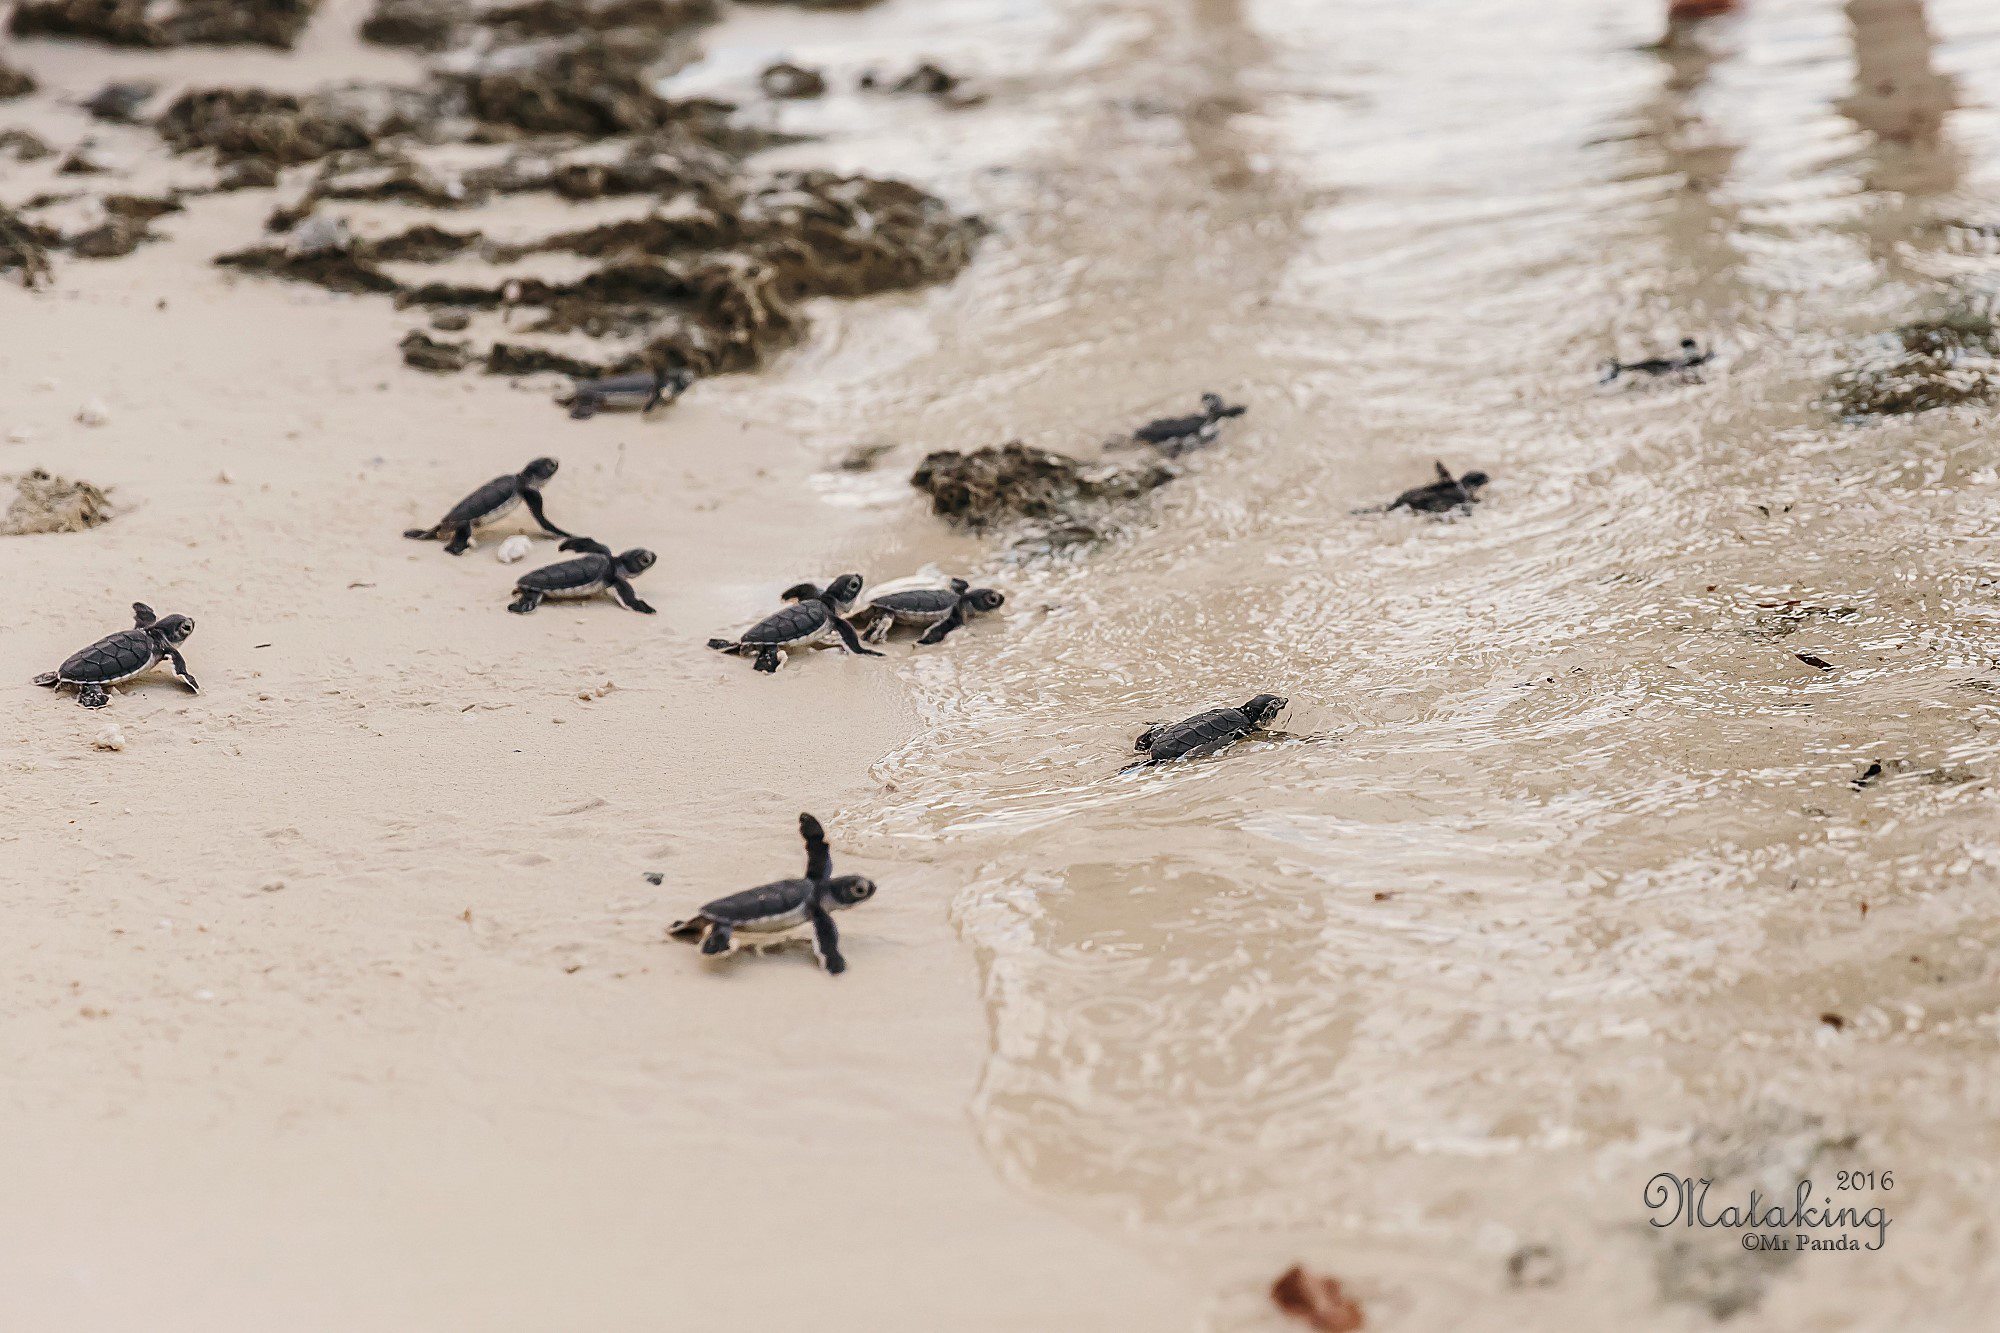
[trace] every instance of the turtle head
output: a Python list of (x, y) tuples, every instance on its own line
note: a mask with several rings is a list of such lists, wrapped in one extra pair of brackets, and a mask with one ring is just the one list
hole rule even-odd
[(550, 480), (557, 472), (559, 465), (556, 459), (549, 457), (540, 457), (531, 461), (519, 474), (519, 478), (523, 485), (533, 488), (538, 487)]
[(636, 575), (651, 567), (657, 560), (656, 554), (644, 548), (633, 548), (622, 553), (616, 557), (616, 564), (628, 575)]
[(185, 641), (193, 632), (195, 624), (192, 618), (182, 614), (172, 614), (156, 620), (146, 627), (148, 632), (171, 643), (179, 643)]
[(859, 598), (864, 586), (863, 577), (857, 573), (846, 573), (834, 579), (823, 592), (821, 599), (831, 604), (838, 613), (845, 614)]
[(1005, 600), (1004, 594), (992, 589), (976, 589), (964, 595), (971, 610), (982, 613), (994, 611), (1004, 604)]
[(684, 392), (695, 380), (694, 372), (686, 367), (659, 372), (657, 383), (662, 392), (676, 396)]
[(1256, 729), (1268, 729), (1288, 705), (1288, 698), (1267, 694), (1259, 694), (1238, 708)]
[(1489, 476), (1482, 471), (1475, 470), (1464, 474), (1457, 479), (1460, 487), (1469, 493), (1478, 489), (1489, 483)]
[(132, 608), (136, 628), (144, 629), (149, 628), (157, 619), (157, 615), (151, 607), (142, 602), (134, 602)]
[(810, 582), (802, 582), (787, 589), (779, 595), (783, 601), (792, 602), (817, 600), (823, 595), (818, 586)]
[(849, 907), (865, 901), (874, 895), (877, 887), (872, 880), (860, 875), (848, 875), (827, 879), (822, 886), (822, 893), (830, 906), (836, 908)]
[(1684, 337), (1680, 342), (1680, 346), (1683, 351), (1688, 353), (1692, 353), (1697, 350), (1698, 346), (1697, 340), (1691, 337)]

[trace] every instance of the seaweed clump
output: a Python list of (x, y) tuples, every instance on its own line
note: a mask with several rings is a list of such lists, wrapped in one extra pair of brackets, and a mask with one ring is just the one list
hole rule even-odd
[(18, 271), (22, 286), (33, 288), (51, 279), (52, 271), (46, 256), (51, 239), (44, 228), (35, 226), (4, 206), (0, 206), (0, 273)]
[(255, 44), (290, 50), (308, 23), (319, 0), (169, 0), (164, 5), (151, 0), (23, 0), (14, 9), (9, 29), (17, 36), (51, 36), (92, 39), (112, 45), (162, 48), (190, 44)]
[(1016, 441), (969, 452), (946, 450), (928, 453), (911, 477), (912, 485), (930, 497), (934, 514), (975, 530), (1010, 520), (1024, 519), (1074, 524), (1108, 505), (1135, 500), (1179, 475), (1163, 463), (1151, 462), (1131, 466), (1090, 464)]
[(1909, 323), (1895, 330), (1893, 353), (1839, 373), (1831, 384), (1831, 402), (1843, 415), (1854, 417), (1910, 414), (1966, 404), (1992, 401), (2000, 387), (2000, 330), (1987, 313), (1966, 309), (1936, 319)]
[(0, 515), (0, 535), (26, 535), (82, 531), (106, 523), (112, 515), (106, 492), (86, 481), (74, 481), (37, 469), (24, 474), (0, 480), (13, 482), (17, 493), (4, 515)]
[(251, 88), (195, 90), (180, 96), (155, 123), (156, 130), (179, 152), (211, 147), (223, 159), (258, 158), (277, 167), (316, 161), (339, 151), (372, 147), (381, 138), (412, 131), (432, 115), (425, 95), (407, 90), (353, 87), (303, 96)]

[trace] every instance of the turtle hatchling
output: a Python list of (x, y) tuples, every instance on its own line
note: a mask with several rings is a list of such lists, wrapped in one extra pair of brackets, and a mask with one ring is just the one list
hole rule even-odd
[(192, 694), (201, 692), (177, 646), (191, 636), (195, 621), (179, 613), (160, 618), (144, 603), (133, 603), (135, 627), (112, 634), (71, 656), (58, 670), (34, 677), (34, 684), (50, 688), (68, 685), (76, 687), (78, 702), (88, 708), (101, 708), (109, 703), (108, 687), (143, 675), (164, 660), (170, 663), (173, 674)]
[(531, 461), (520, 473), (494, 478), (459, 502), (432, 528), (406, 530), (404, 537), (415, 540), (449, 540), (446, 551), (457, 556), (472, 546), (474, 529), (492, 525), (524, 502), (540, 529), (552, 535), (566, 538), (573, 535), (549, 522), (543, 511), (541, 489), (555, 474), (560, 466), (555, 458), (543, 457)]
[(1215, 753), (1251, 733), (1268, 731), (1288, 704), (1287, 698), (1260, 693), (1241, 705), (1211, 710), (1178, 722), (1151, 726), (1135, 740), (1134, 749), (1146, 756), (1129, 767), (1137, 767)]
[(1400, 509), (1431, 513), (1445, 513), (1460, 509), (1469, 510), (1480, 498), (1478, 493), (1490, 480), (1484, 471), (1474, 471), (1455, 477), (1440, 461), (1434, 464), (1438, 480), (1427, 485), (1406, 490), (1384, 508), (1388, 513)]
[(847, 652), (869, 656), (884, 655), (861, 645), (853, 626), (844, 617), (860, 595), (864, 581), (858, 573), (841, 574), (823, 590), (810, 582), (793, 586), (781, 596), (793, 604), (759, 621), (735, 640), (716, 638), (708, 640), (708, 647), (721, 652), (754, 658), (754, 670), (773, 674), (788, 659), (789, 651), (804, 648), (835, 638)]
[(1657, 377), (1675, 373), (1686, 375), (1713, 359), (1713, 349), (1703, 350), (1694, 338), (1683, 338), (1679, 343), (1680, 351), (1678, 356), (1652, 358), (1625, 364), (1614, 359), (1609, 362), (1600, 383), (1610, 383), (1622, 374), (1641, 373)]
[(1248, 409), (1241, 405), (1228, 406), (1220, 395), (1205, 392), (1202, 396), (1202, 411), (1199, 415), (1157, 419), (1137, 428), (1133, 433), (1131, 443), (1151, 446), (1167, 457), (1176, 457), (1213, 442), (1223, 420), (1243, 415)]
[(670, 925), (668, 936), (682, 941), (699, 941), (702, 954), (712, 956), (729, 953), (735, 934), (772, 936), (811, 924), (813, 950), (823, 970), (838, 975), (847, 967), (839, 951), (839, 936), (831, 913), (864, 902), (875, 894), (877, 885), (862, 875), (831, 876), (831, 852), (820, 823), (813, 815), (801, 813), (798, 827), (808, 849), (805, 877), (774, 882), (724, 897), (704, 905), (694, 917)]
[(578, 557), (534, 570), (522, 575), (513, 589), (518, 595), (507, 610), (521, 615), (533, 612), (544, 599), (581, 600), (609, 591), (623, 607), (644, 614), (656, 614), (656, 609), (639, 598), (628, 581), (652, 566), (657, 560), (655, 553), (639, 547), (614, 555), (610, 548), (590, 538), (572, 537), (561, 543), (557, 549), (584, 553)]
[(1002, 593), (989, 589), (972, 589), (964, 579), (951, 579), (949, 588), (917, 588), (881, 593), (870, 599), (854, 619), (863, 627), (863, 636), (869, 643), (880, 643), (896, 625), (927, 627), (917, 642), (924, 645), (939, 643), (973, 614), (995, 611), (1006, 601)]
[(692, 383), (695, 377), (690, 370), (677, 369), (671, 371), (647, 372), (576, 382), (566, 401), (571, 419), (585, 420), (604, 410), (636, 410), (647, 414), (660, 405), (674, 402)]

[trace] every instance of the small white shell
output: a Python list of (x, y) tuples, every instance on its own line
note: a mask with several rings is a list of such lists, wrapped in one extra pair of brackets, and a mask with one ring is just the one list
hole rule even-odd
[(121, 751), (126, 748), (126, 740), (118, 726), (114, 724), (108, 724), (97, 733), (92, 742), (93, 748), (110, 751)]
[(108, 410), (101, 399), (91, 398), (77, 411), (76, 420), (88, 426), (102, 426), (110, 420)]
[(496, 558), (502, 563), (514, 563), (523, 559), (531, 553), (533, 546), (532, 538), (517, 534), (506, 539), (497, 547)]

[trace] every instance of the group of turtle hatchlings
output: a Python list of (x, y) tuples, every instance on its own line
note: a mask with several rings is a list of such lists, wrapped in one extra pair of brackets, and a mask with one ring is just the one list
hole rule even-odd
[[(946, 587), (910, 587), (881, 593), (862, 603), (862, 575), (848, 572), (823, 587), (801, 582), (780, 595), (787, 604), (733, 638), (712, 638), (708, 648), (751, 659), (757, 672), (775, 673), (795, 650), (826, 644), (869, 657), (895, 627), (919, 628), (918, 645), (938, 644), (971, 617), (1000, 609), (1005, 595), (952, 578)], [(528, 615), (545, 600), (580, 600), (607, 593), (628, 610), (654, 615), (630, 582), (657, 562), (653, 551), (636, 547), (622, 552), (555, 526), (545, 514), (541, 489), (558, 472), (557, 460), (542, 456), (516, 474), (498, 476), (466, 496), (432, 527), (406, 530), (409, 539), (442, 541), (453, 556), (472, 548), (475, 534), (525, 505), (536, 524), (576, 557), (527, 572), (515, 581), (509, 611)], [(808, 851), (805, 874), (719, 898), (668, 929), (670, 938), (698, 943), (704, 956), (727, 955), (741, 940), (760, 950), (806, 925), (820, 966), (833, 975), (846, 970), (832, 913), (865, 902), (877, 892), (874, 882), (860, 875), (833, 876), (830, 848), (819, 820), (801, 813), (798, 826)], [(104, 708), (110, 686), (130, 681), (167, 661), (175, 678), (193, 694), (200, 690), (179, 649), (195, 628), (187, 615), (159, 616), (145, 603), (134, 603), (134, 626), (99, 640), (33, 681), (44, 687), (72, 686), (84, 708)], [(1208, 710), (1181, 721), (1150, 726), (1133, 743), (1139, 758), (1123, 771), (1211, 755), (1252, 734), (1270, 734), (1289, 700), (1262, 692), (1239, 705)], [(679, 396), (690, 379), (683, 371), (580, 382), (568, 400), (573, 418), (586, 419), (605, 408), (650, 410)], [(1247, 410), (1205, 393), (1200, 414), (1148, 422), (1119, 443), (1175, 457), (1213, 442), (1222, 422)], [(1433, 482), (1406, 490), (1387, 504), (1355, 512), (1469, 513), (1489, 479), (1480, 470), (1455, 475), (1440, 462)], [(1688, 375), (1713, 356), (1684, 339), (1679, 357), (1613, 365), (1606, 379), (1625, 373)]]

